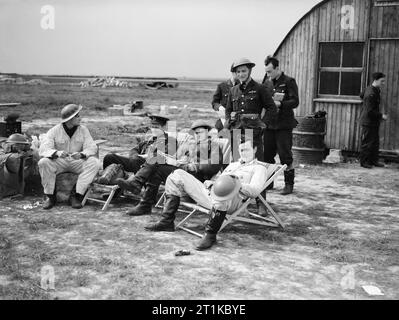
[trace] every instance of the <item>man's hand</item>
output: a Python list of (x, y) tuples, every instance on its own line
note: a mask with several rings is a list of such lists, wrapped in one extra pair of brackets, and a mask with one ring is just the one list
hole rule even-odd
[(23, 157), (27, 157), (33, 155), (33, 151), (32, 150), (29, 150), (25, 151), (20, 151), (19, 154)]
[(274, 102), (277, 107), (280, 108), (281, 106), (281, 102), (280, 101), (276, 101), (276, 99)]
[(224, 108), (221, 104), (219, 107), (218, 114), (220, 119), (225, 119), (225, 106)]
[(71, 154), (71, 158), (75, 160), (78, 160), (82, 158), (81, 155), (81, 153), (79, 152), (75, 152)]
[(388, 115), (387, 114), (383, 114), (382, 116), (382, 120), (386, 121), (388, 119)]
[(263, 107), (261, 114), (261, 119), (263, 119), (266, 113), (266, 109), (264, 108)]
[(64, 158), (68, 157), (68, 153), (64, 151), (57, 151), (57, 153), (56, 153), (59, 158)]

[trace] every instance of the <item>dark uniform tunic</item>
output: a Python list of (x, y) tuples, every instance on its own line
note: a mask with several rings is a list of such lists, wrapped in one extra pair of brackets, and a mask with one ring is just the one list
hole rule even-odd
[(380, 89), (374, 86), (370, 86), (366, 88), (364, 93), (359, 96), (363, 99), (363, 108), (360, 117), (360, 121), (362, 128), (361, 141), (360, 160), (361, 164), (374, 164), (378, 162), (379, 146), (379, 129), (382, 118), (382, 114), (380, 111)]
[[(218, 85), (216, 90), (213, 96), (212, 102), (212, 106), (215, 111), (218, 111), (220, 106), (226, 107), (227, 103), (228, 97), (230, 90), (236, 83), (232, 84), (234, 83), (230, 79), (226, 81), (219, 84)], [(215, 124), (215, 128), (219, 131), (220, 131), (224, 128), (223, 124), (219, 118)]]
[[(233, 161), (238, 160), (238, 145), (240, 141), (237, 138), (239, 132), (245, 133), (245, 129), (253, 129), (253, 134), (254, 144), (257, 148), (256, 156), (259, 161), (263, 161), (263, 145), (262, 136), (264, 129), (275, 124), (277, 113), (277, 109), (275, 105), (270, 92), (267, 87), (251, 79), (248, 84), (242, 84), (234, 86), (230, 91), (226, 108), (226, 122), (225, 127), (232, 131), (233, 134), (232, 140)], [(263, 109), (267, 109), (263, 119), (260, 118)], [(232, 130), (241, 129), (237, 131)]]
[(293, 109), (297, 108), (299, 104), (298, 89), (295, 79), (288, 76), (282, 73), (279, 78), (272, 81), (267, 80), (266, 75), (262, 83), (273, 87), (273, 95), (276, 93), (280, 93), (285, 94), (278, 109), (278, 115), (276, 123), (265, 130), (264, 137), (264, 161), (270, 163), (275, 163), (274, 158), (278, 152), (281, 163), (289, 166), (293, 163), (292, 148), (292, 132), (298, 123), (295, 118)]
[(107, 154), (104, 158), (103, 165), (104, 169), (111, 164), (121, 164), (124, 170), (130, 172), (137, 173), (141, 167), (145, 164), (146, 160), (142, 157), (140, 155), (148, 154), (148, 152), (152, 153), (154, 157), (156, 157), (158, 148), (167, 154), (173, 155), (176, 151), (177, 147), (177, 142), (175, 138), (169, 136), (165, 133), (163, 138), (158, 138), (152, 137), (149, 139), (141, 142), (135, 147), (130, 151), (129, 157), (117, 155), (118, 154)]

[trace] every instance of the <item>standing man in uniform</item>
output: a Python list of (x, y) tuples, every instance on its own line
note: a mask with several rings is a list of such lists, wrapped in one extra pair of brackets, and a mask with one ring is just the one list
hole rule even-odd
[(372, 168), (372, 166), (380, 167), (384, 167), (384, 164), (378, 162), (379, 148), (379, 129), (381, 120), (387, 120), (388, 116), (381, 113), (379, 107), (381, 99), (380, 95), (381, 87), (385, 84), (386, 78), (385, 73), (377, 72), (372, 74), (373, 83), (364, 90), (366, 91), (359, 96), (363, 99), (363, 107), (360, 118), (362, 128), (361, 139), (360, 162), (361, 166), (365, 168)]
[(281, 164), (286, 164), (287, 168), (284, 174), (285, 186), (282, 192), (282, 195), (291, 194), (293, 191), (295, 172), (293, 165), (292, 143), (293, 135), (293, 130), (298, 124), (295, 118), (293, 109), (297, 108), (299, 104), (298, 89), (295, 79), (284, 74), (279, 67), (279, 60), (272, 56), (268, 56), (265, 61), (265, 67), (266, 74), (262, 84), (271, 83), (273, 88), (273, 96), (274, 102), (278, 110), (278, 114), (277, 121), (274, 126), (269, 126), (264, 133), (264, 160), (268, 163), (275, 163), (276, 152), (279, 156)]
[(242, 58), (234, 61), (232, 70), (236, 73), (239, 84), (233, 87), (230, 91), (228, 98), (226, 109), (226, 120), (225, 127), (231, 131), (232, 141), (231, 141), (233, 161), (237, 161), (238, 157), (238, 146), (241, 134), (245, 134), (246, 129), (252, 130), (254, 145), (257, 151), (256, 158), (260, 161), (264, 161), (263, 146), (263, 130), (272, 125), (276, 121), (277, 113), (277, 109), (270, 92), (267, 87), (254, 81), (251, 76), (252, 68), (256, 65), (247, 58)]
[(236, 73), (233, 70), (233, 63), (230, 70), (231, 72), (231, 78), (219, 84), (218, 85), (216, 90), (213, 96), (212, 102), (212, 106), (214, 110), (220, 114), (223, 118), (217, 120), (215, 127), (219, 133), (224, 128), (225, 112), (226, 107), (229, 93), (231, 88), (237, 84), (238, 84)]

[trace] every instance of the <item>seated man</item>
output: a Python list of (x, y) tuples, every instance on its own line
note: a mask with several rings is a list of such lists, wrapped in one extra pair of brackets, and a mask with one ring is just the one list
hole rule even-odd
[(189, 139), (178, 148), (175, 157), (168, 157), (164, 158), (164, 165), (161, 160), (156, 163), (146, 163), (137, 173), (131, 182), (130, 191), (139, 194), (143, 185), (147, 186), (139, 204), (135, 207), (129, 210), (127, 214), (133, 216), (150, 214), (152, 206), (156, 202), (156, 198), (160, 184), (166, 181), (167, 177), (174, 171), (179, 168), (183, 169), (201, 181), (209, 179), (222, 169), (223, 161), (223, 154), (217, 139), (209, 137), (209, 131), (211, 128), (207, 121), (196, 120), (190, 128), (194, 131), (195, 141)]
[(0, 143), (0, 197), (14, 195), (23, 192), (24, 183), (23, 178), (25, 179), (31, 175), (34, 171), (33, 152), (30, 147), (30, 143), (24, 135), (16, 133), (11, 135), (8, 139), (4, 138)]
[(255, 155), (257, 150), (253, 146), (253, 142), (249, 140), (239, 145), (239, 150), (240, 158), (238, 162), (234, 162), (229, 165), (215, 182), (209, 181), (201, 182), (193, 176), (182, 170), (175, 170), (168, 178), (165, 186), (166, 200), (160, 221), (146, 226), (145, 229), (151, 231), (174, 231), (174, 224), (175, 214), (179, 208), (181, 197), (187, 195), (203, 207), (210, 210), (210, 217), (205, 227), (206, 234), (196, 248), (198, 250), (204, 250), (210, 248), (216, 241), (216, 235), (222, 225), (227, 213), (233, 213), (247, 198), (256, 198), (262, 191), (264, 183), (273, 172), (256, 160)]
[(71, 172), (79, 175), (76, 185), (73, 189), (71, 195), (70, 200), (72, 207), (78, 209), (82, 208), (82, 203), (83, 197), (89, 186), (99, 171), (100, 163), (98, 159), (94, 157), (97, 153), (97, 147), (88, 129), (84, 126), (80, 124), (80, 112), (82, 107), (75, 104), (68, 104), (61, 110), (61, 123), (55, 126), (48, 131), (43, 142), (40, 147), (39, 153), (42, 158), (38, 164), (44, 190), (47, 197), (43, 205), (43, 209), (50, 209), (56, 204), (55, 185), (56, 175), (65, 172)]
[[(131, 150), (128, 157), (110, 153), (104, 157), (103, 164), (104, 171), (100, 178), (96, 181), (101, 184), (110, 184), (114, 176), (114, 166), (109, 166), (112, 164), (116, 164), (121, 165), (124, 171), (131, 172), (136, 174), (145, 163), (146, 161), (146, 156), (152, 158), (156, 153), (158, 148), (168, 154), (174, 155), (176, 151), (176, 139), (170, 136), (165, 132), (169, 119), (159, 115), (150, 115), (151, 123), (151, 128), (148, 132), (145, 140), (141, 142)], [(134, 176), (133, 174), (128, 180), (120, 179), (118, 185), (122, 188), (127, 189)]]

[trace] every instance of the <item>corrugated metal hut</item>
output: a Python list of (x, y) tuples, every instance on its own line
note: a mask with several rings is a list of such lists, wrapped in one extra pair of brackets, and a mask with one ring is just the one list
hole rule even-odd
[(325, 141), (328, 148), (340, 149), (350, 151), (359, 151), (360, 128), (358, 120), (362, 106), (359, 94), (370, 82), (370, 75), (378, 70), (387, 74), (387, 83), (382, 92), (381, 110), (389, 114), (389, 120), (381, 124), (381, 150), (399, 150), (399, 1), (363, 0), (329, 0), (321, 2), (308, 12), (291, 30), (275, 52), (280, 61), (281, 69), (287, 74), (296, 78), (299, 87), (300, 105), (296, 112), (296, 116), (304, 116), (323, 109), (328, 113)]

